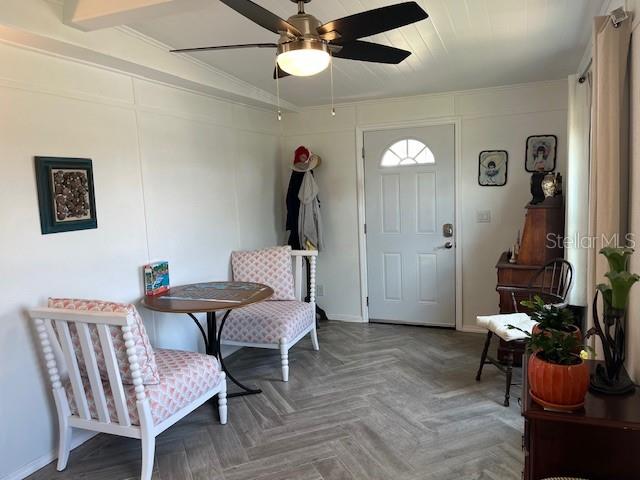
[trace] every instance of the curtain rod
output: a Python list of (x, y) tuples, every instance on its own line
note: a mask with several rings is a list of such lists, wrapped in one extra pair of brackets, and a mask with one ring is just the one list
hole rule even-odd
[[(629, 18), (628, 13), (621, 6), (620, 8), (613, 10), (609, 15), (611, 21), (614, 28), (618, 28), (622, 22)], [(580, 76), (578, 82), (582, 84), (586, 81), (586, 76), (589, 71), (591, 67), (593, 62), (593, 58), (590, 59), (586, 67)]]

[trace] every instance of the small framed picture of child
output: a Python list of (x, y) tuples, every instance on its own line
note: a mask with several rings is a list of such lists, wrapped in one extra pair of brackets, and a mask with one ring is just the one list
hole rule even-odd
[(493, 150), (489, 151), (482, 151), (479, 155), (479, 161), (478, 182), (480, 186), (502, 186), (506, 184), (507, 180), (508, 156), (508, 152), (503, 150)]
[(525, 169), (529, 172), (550, 172), (554, 170), (556, 165), (557, 147), (557, 137), (554, 135), (538, 135), (534, 136), (528, 136), (526, 144), (526, 152)]

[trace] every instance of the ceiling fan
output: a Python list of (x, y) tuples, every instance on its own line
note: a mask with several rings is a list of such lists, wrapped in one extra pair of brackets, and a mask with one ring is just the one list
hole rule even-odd
[(323, 24), (314, 16), (305, 12), (305, 4), (312, 0), (290, 0), (298, 5), (298, 13), (285, 20), (253, 2), (249, 0), (219, 0), (232, 9), (261, 26), (280, 36), (277, 43), (257, 43), (176, 49), (170, 51), (176, 53), (249, 48), (277, 48), (277, 60), (273, 78), (281, 78), (289, 75), (300, 76), (312, 76), (328, 68), (332, 57), (362, 61), (392, 64), (398, 64), (408, 57), (412, 52), (388, 46), (359, 40), (358, 39), (387, 31), (426, 19), (428, 15), (416, 2), (412, 1), (379, 8), (337, 19)]

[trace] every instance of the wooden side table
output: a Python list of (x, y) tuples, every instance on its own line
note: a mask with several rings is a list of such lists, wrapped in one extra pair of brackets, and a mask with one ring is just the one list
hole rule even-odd
[[(523, 372), (522, 414), (525, 420), (523, 443), (525, 458), (524, 480), (535, 480), (561, 476), (579, 477), (591, 480), (640, 480), (640, 389), (631, 394), (622, 396), (606, 396), (589, 392), (585, 400), (585, 407), (580, 411), (571, 414), (546, 411), (532, 400), (529, 394), (526, 369), (528, 358), (525, 356)], [(603, 362), (589, 361), (593, 373), (597, 364)]]

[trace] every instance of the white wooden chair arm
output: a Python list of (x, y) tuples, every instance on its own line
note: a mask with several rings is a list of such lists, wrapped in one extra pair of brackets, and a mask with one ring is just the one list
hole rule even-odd
[(310, 299), (310, 303), (315, 304), (316, 294), (316, 266), (318, 251), (316, 250), (292, 250), (291, 253), (294, 263), (294, 286), (295, 296), (298, 301), (304, 301), (303, 290), (303, 278), (302, 257), (309, 257), (309, 290), (308, 294)]
[(319, 252), (316, 250), (292, 250), (290, 254), (294, 257), (300, 256), (301, 257), (307, 256), (310, 257), (317, 257)]

